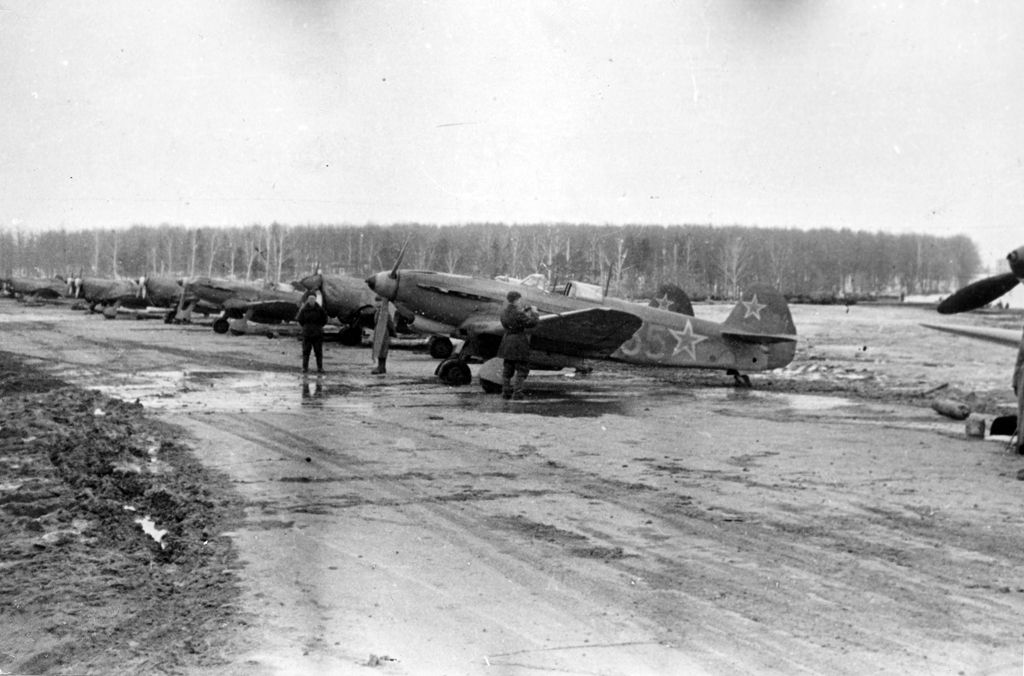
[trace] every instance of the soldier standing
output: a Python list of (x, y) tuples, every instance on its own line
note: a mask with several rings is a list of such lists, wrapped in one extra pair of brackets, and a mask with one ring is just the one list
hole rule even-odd
[(372, 351), (372, 358), (376, 361), (377, 365), (370, 374), (379, 375), (386, 374), (386, 362), (389, 350), (390, 338), (395, 332), (395, 326), (390, 316), (389, 301), (380, 297), (376, 297), (377, 307), (375, 313), (374, 329)]
[(502, 386), (502, 398), (519, 400), (524, 398), (523, 387), (529, 371), (530, 340), (526, 330), (537, 325), (539, 316), (535, 308), (524, 306), (521, 301), (521, 294), (513, 289), (506, 296), (507, 302), (500, 315), (500, 321), (505, 330), (497, 355), (503, 359)]
[(328, 317), (324, 308), (317, 303), (315, 295), (309, 295), (304, 301), (297, 315), (296, 320), (302, 328), (303, 343), (302, 348), (302, 373), (308, 372), (309, 359), (311, 351), (315, 353), (318, 373), (324, 373), (323, 364), (323, 327), (327, 324)]

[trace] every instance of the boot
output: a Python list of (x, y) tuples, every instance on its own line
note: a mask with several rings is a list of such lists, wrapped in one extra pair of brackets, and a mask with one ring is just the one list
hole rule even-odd
[(382, 359), (378, 359), (378, 366), (371, 371), (371, 374), (376, 375), (381, 375), (386, 374), (386, 360)]

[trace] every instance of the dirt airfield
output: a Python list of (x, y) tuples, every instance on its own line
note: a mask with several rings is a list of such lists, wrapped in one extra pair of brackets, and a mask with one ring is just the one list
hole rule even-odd
[[(370, 376), (369, 349), (326, 346), (327, 375), (302, 377), (295, 338), (215, 335), (208, 326), (119, 319), (0, 300), (0, 673), (435, 674), (661, 674), (836, 673), (1018, 674), (1022, 668), (1024, 600), (1023, 459), (1006, 451), (1005, 439), (968, 440), (962, 422), (942, 417), (929, 407), (936, 396), (964, 401), (985, 418), (1014, 410), (1009, 382), (1015, 351), (929, 331), (919, 322), (980, 323), (1020, 328), (1020, 315), (975, 315), (944, 319), (921, 307), (795, 306), (792, 310), (801, 338), (795, 363), (782, 371), (753, 376), (754, 389), (739, 389), (722, 373), (648, 370), (597, 363), (591, 375), (534, 373), (528, 402), (505, 402), (478, 389), (440, 386), (425, 352), (395, 349), (385, 377)], [(697, 305), (697, 316), (724, 319), (728, 305)]]

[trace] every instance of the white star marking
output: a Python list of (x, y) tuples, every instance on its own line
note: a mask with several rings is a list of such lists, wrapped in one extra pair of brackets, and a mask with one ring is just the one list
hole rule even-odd
[(767, 307), (767, 305), (758, 303), (756, 294), (754, 294), (750, 301), (742, 301), (742, 303), (745, 307), (745, 311), (744, 320), (752, 316), (761, 321), (761, 310)]
[(660, 298), (656, 298), (655, 301), (658, 305), (658, 308), (662, 310), (670, 310), (674, 302), (670, 300), (667, 293)]
[(696, 361), (695, 346), (708, 338), (694, 333), (693, 332), (691, 320), (687, 320), (686, 325), (683, 331), (668, 329), (669, 333), (676, 339), (677, 344), (673, 351), (673, 357), (685, 351), (691, 360)]

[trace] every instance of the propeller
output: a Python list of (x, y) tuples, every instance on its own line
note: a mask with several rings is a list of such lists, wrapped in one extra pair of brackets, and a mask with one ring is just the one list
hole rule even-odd
[(953, 314), (973, 310), (987, 305), (1011, 290), (1024, 278), (1024, 245), (1010, 252), (1007, 256), (1010, 272), (989, 277), (970, 284), (960, 289), (944, 300), (937, 307), (937, 311), (941, 314)]
[(409, 242), (409, 238), (407, 237), (398, 256), (390, 273), (389, 274), (389, 278), (393, 279), (397, 279), (397, 273), (402, 261), (404, 257), (405, 252)]
[(937, 305), (937, 311), (941, 314), (951, 314), (970, 311), (987, 305), (1011, 290), (1020, 282), (1014, 272), (1008, 272), (996, 276), (988, 277), (963, 287)]

